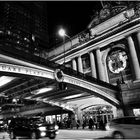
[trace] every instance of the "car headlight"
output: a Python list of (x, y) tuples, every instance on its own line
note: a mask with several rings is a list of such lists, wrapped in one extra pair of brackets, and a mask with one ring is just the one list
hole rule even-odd
[(110, 130), (110, 124), (108, 122), (105, 127), (106, 130)]
[(57, 130), (59, 129), (58, 125), (55, 125), (54, 129), (55, 127), (55, 130)]
[(41, 131), (46, 131), (46, 127), (42, 127), (44, 126), (37, 128)]

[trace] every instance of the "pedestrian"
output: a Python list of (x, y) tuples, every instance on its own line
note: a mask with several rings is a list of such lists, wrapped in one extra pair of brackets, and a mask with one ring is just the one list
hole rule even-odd
[(78, 129), (80, 125), (80, 121), (78, 119), (76, 123), (77, 129)]
[(102, 119), (100, 119), (99, 126), (100, 129), (103, 130), (104, 130), (104, 124)]
[(92, 131), (94, 123), (92, 117), (90, 117), (89, 122), (89, 129), (91, 129)]
[(67, 122), (68, 128), (71, 128), (71, 119), (69, 118)]
[(83, 119), (83, 125), (82, 123), (83, 130), (86, 126), (86, 119)]

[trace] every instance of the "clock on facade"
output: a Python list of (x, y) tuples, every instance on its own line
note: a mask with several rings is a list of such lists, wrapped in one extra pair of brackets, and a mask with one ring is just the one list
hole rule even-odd
[(107, 57), (107, 61), (109, 70), (113, 73), (119, 73), (124, 70), (127, 66), (127, 61), (128, 57), (125, 51), (121, 50), (116, 50), (112, 52), (111, 52), (109, 56)]

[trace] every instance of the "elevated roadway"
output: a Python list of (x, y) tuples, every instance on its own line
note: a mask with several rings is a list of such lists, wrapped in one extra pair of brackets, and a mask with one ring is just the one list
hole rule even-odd
[[(71, 99), (65, 98), (71, 95), (79, 95), (78, 99), (80, 98), (93, 95), (99, 97), (116, 106), (120, 106), (120, 101), (119, 96), (120, 92), (118, 87), (91, 77), (82, 74), (60, 65), (54, 63), (40, 57), (23, 52), (14, 48), (10, 49), (5, 47), (5, 48), (0, 47), (0, 69), (1, 77), (5, 76), (13, 79), (9, 83), (2, 85), (0, 89), (0, 95), (1, 99), (0, 106), (3, 108), (9, 108), (8, 103), (5, 99), (18, 99), (22, 100), (24, 105), (28, 107), (30, 105), (34, 104), (34, 102), (39, 102), (53, 105), (53, 109), (55, 106), (64, 108), (64, 104), (64, 103)], [(44, 88), (50, 88), (50, 91), (42, 92), (39, 93), (40, 89)], [(65, 109), (72, 110), (69, 108), (65, 108)], [(63, 85), (63, 88), (59, 87)], [(77, 98), (76, 96), (72, 98)], [(4, 112), (2, 110), (1, 114)]]

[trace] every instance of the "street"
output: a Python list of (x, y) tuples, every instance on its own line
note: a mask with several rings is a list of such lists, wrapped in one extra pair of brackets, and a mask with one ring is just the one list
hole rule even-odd
[[(106, 131), (98, 130), (91, 130), (93, 131), (89, 130), (81, 130), (83, 129), (79, 130), (75, 129), (76, 130), (72, 129), (74, 130), (59, 130), (59, 134), (56, 136), (55, 140), (90, 140), (106, 138)], [(9, 138), (9, 135), (5, 132), (1, 132), (0, 135), (0, 139), (4, 139), (9, 140), (7, 139), (11, 140)], [(43, 138), (39, 139), (42, 140), (46, 139), (44, 140), (49, 140), (49, 138)], [(16, 139), (20, 139), (22, 138), (18, 138)]]
[(61, 140), (65, 139), (70, 140), (92, 140), (98, 138), (104, 138), (106, 137), (106, 133), (105, 131), (97, 130), (92, 130), (94, 131), (88, 130), (60, 130), (58, 136), (57, 135), (56, 140), (60, 140), (61, 138)]

